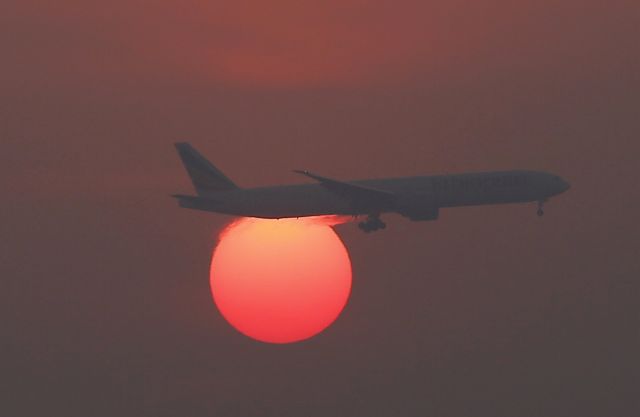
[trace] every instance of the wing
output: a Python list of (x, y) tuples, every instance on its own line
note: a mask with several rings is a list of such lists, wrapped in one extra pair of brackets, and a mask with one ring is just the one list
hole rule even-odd
[(317, 181), (330, 191), (350, 202), (356, 209), (363, 210), (373, 210), (387, 208), (391, 206), (395, 201), (396, 195), (390, 192), (347, 182), (335, 180), (308, 172), (309, 171), (294, 170), (294, 172), (304, 175)]

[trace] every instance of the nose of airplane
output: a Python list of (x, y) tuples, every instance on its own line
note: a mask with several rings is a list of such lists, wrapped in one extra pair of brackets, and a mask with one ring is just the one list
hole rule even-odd
[(556, 187), (556, 193), (558, 194), (563, 193), (569, 189), (570, 187), (571, 189), (571, 184), (563, 178), (556, 177), (557, 179), (555, 189)]
[(563, 178), (559, 176), (555, 175), (549, 175), (549, 182), (547, 182), (551, 195), (555, 195), (566, 192), (570, 188), (570, 184)]

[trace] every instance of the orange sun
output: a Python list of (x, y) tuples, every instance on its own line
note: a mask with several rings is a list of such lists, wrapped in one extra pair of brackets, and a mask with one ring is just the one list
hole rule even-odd
[(290, 219), (270, 220), (243, 218), (228, 226), (221, 234), (219, 243), (213, 253), (210, 278), (212, 294), (217, 307), (228, 322), (243, 334), (260, 341), (274, 343), (289, 343), (310, 338), (328, 327), (338, 316), (347, 302), (351, 287), (351, 264), (346, 248), (326, 219)]

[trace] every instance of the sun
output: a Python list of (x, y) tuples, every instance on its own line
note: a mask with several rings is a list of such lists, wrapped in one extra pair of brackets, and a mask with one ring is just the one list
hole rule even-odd
[(334, 322), (345, 306), (351, 291), (352, 275), (351, 264), (346, 247), (330, 225), (329, 221), (317, 218), (268, 220), (249, 218), (242, 218), (227, 227), (222, 233), (212, 256), (210, 281), (213, 298), (219, 310), (228, 322), (240, 332), (256, 340), (272, 343), (289, 343), (307, 339), (321, 332)]

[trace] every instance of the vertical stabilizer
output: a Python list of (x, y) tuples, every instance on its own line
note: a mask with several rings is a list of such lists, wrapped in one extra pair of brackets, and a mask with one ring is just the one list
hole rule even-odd
[(182, 142), (175, 145), (181, 159), (190, 177), (196, 191), (198, 195), (205, 195), (215, 192), (235, 190), (239, 188), (235, 184), (188, 143)]

